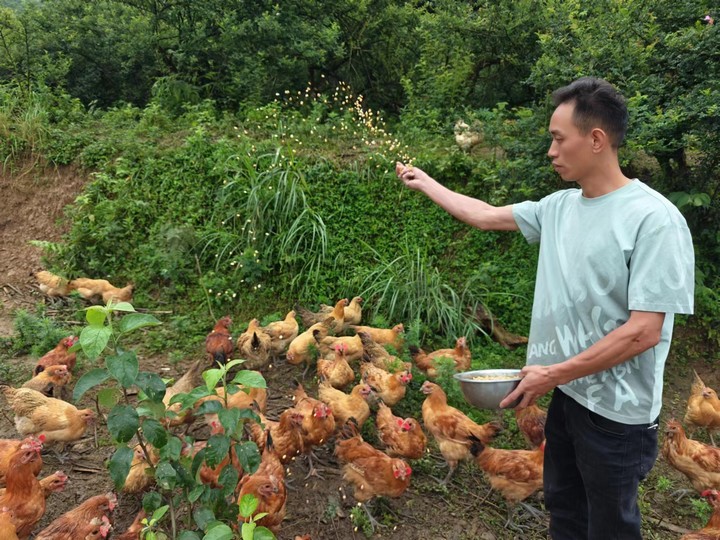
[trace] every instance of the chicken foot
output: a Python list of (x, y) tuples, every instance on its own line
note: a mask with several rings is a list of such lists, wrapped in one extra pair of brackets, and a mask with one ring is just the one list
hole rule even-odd
[(362, 508), (365, 512), (368, 520), (370, 524), (371, 530), (374, 535), (376, 528), (384, 528), (388, 526), (382, 524), (375, 519), (372, 515), (370, 510), (368, 507), (368, 502), (364, 503), (358, 503), (358, 506)]

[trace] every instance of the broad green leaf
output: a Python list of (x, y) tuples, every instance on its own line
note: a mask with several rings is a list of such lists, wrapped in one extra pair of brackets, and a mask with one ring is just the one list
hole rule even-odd
[(104, 351), (111, 336), (112, 332), (110, 328), (106, 326), (102, 327), (87, 326), (81, 330), (79, 338), (83, 351), (88, 358), (92, 360), (96, 359)]
[(108, 409), (110, 409), (116, 405), (119, 401), (122, 394), (119, 389), (113, 387), (111, 388), (106, 388), (99, 390), (97, 396), (99, 405)]
[(231, 442), (229, 437), (225, 435), (221, 435), (212, 435), (207, 442), (205, 454), (205, 460), (208, 465), (213, 468), (220, 464), (225, 457), (227, 457)]
[(235, 450), (239, 461), (244, 471), (248, 474), (252, 474), (257, 471), (260, 463), (260, 454), (256, 445), (253, 441), (248, 441), (235, 445)]
[(257, 497), (251, 494), (244, 494), (239, 503), (239, 513), (243, 518), (247, 518), (251, 517), (256, 510), (259, 504)]
[(116, 379), (121, 386), (128, 388), (134, 384), (139, 370), (139, 364), (135, 351), (125, 351), (115, 356), (110, 356), (106, 358), (106, 366), (111, 375)]
[(223, 497), (229, 497), (233, 495), (237, 486), (239, 479), (239, 473), (230, 461), (222, 470), (218, 478), (218, 484), (222, 487), (221, 492)]
[(128, 405), (117, 405), (109, 413), (107, 421), (108, 430), (115, 441), (120, 442), (128, 442), (135, 434), (139, 426), (139, 418), (137, 413), (134, 408)]
[(110, 374), (106, 368), (94, 368), (80, 377), (75, 386), (73, 392), (73, 401), (77, 402), (84, 394), (88, 390), (106, 381), (110, 378)]
[(111, 458), (108, 466), (111, 479), (113, 480), (116, 489), (120, 490), (124, 485), (130, 470), (134, 452), (128, 447), (124, 445), (120, 445)]
[(106, 308), (99, 306), (92, 306), (86, 309), (86, 319), (90, 326), (97, 327), (104, 327), (107, 316), (107, 312)]
[(253, 371), (240, 371), (237, 373), (231, 383), (240, 384), (248, 388), (267, 388), (266, 381), (260, 373)]
[(121, 333), (128, 333), (140, 328), (160, 325), (162, 323), (156, 318), (149, 314), (132, 313), (122, 317), (118, 324), (118, 328)]
[(223, 404), (218, 400), (211, 400), (203, 402), (197, 409), (195, 414), (199, 415), (213, 413), (217, 413), (223, 408)]
[(153, 531), (149, 531), (146, 533), (145, 540), (159, 540), (157, 537), (156, 533)]
[(183, 443), (178, 437), (174, 436), (170, 436), (165, 446), (160, 449), (160, 458), (166, 460), (171, 461), (175, 461), (179, 460), (182, 452)]
[(155, 478), (158, 485), (159, 486), (164, 489), (174, 489), (177, 481), (177, 473), (170, 463), (162, 461), (157, 465), (155, 472)]
[(224, 370), (220, 369), (208, 369), (201, 374), (203, 378), (209, 391), (213, 391), (216, 386), (223, 376)]
[(253, 540), (277, 540), (275, 535), (267, 528), (262, 526), (260, 526), (255, 529), (254, 534)]
[(151, 514), (162, 505), (162, 497), (157, 491), (152, 491), (147, 493), (143, 496), (142, 505), (147, 514)]
[(236, 408), (232, 408), (228, 409), (222, 408), (218, 413), (218, 418), (226, 433), (235, 433), (238, 423), (240, 419), (241, 410)]
[(254, 531), (257, 526), (254, 522), (244, 522), (241, 528), (242, 540), (254, 540)]
[(234, 536), (231, 528), (224, 523), (220, 523), (210, 528), (203, 538), (203, 540), (232, 540)]
[(168, 443), (168, 434), (164, 427), (156, 420), (149, 418), (145, 418), (142, 423), (142, 432), (146, 439), (156, 448), (162, 448)]
[(161, 402), (158, 403), (149, 401), (146, 399), (138, 404), (136, 409), (140, 417), (144, 417), (153, 418), (157, 420), (165, 418), (166, 414), (166, 410), (165, 405)]
[(176, 395), (171, 398), (169, 404), (171, 405), (175, 403), (181, 403), (181, 410), (192, 408), (199, 399), (214, 394), (204, 386), (193, 388), (190, 393), (181, 393)]
[(201, 481), (198, 475), (200, 469), (204, 463), (205, 459), (205, 455), (206, 449), (202, 448), (194, 455), (191, 464), (191, 473), (198, 483)]
[(146, 395), (149, 400), (153, 402), (162, 402), (166, 391), (166, 387), (163, 381), (157, 374), (148, 372), (140, 372), (137, 376), (135, 383)]
[(224, 367), (225, 372), (229, 372), (231, 368), (232, 368), (245, 362), (245, 360), (241, 360), (235, 359), (237, 360), (232, 360), (227, 362)]
[(215, 521), (215, 516), (213, 512), (210, 508), (206, 507), (197, 507), (193, 512), (193, 518), (195, 522), (200, 529), (205, 530), (211, 522)]
[(197, 486), (191, 490), (188, 494), (188, 501), (191, 503), (195, 503), (200, 497), (206, 489), (206, 486), (201, 484)]
[(116, 303), (113, 303), (111, 308), (113, 311), (130, 312), (135, 312), (136, 310), (135, 309), (130, 303), (126, 302), (120, 302)]
[(201, 538), (197, 533), (190, 531), (184, 531), (179, 535), (178, 540), (201, 540)]
[(152, 515), (151, 520), (152, 523), (154, 524), (161, 520), (162, 518), (167, 512), (169, 508), (169, 505), (163, 505), (155, 510)]

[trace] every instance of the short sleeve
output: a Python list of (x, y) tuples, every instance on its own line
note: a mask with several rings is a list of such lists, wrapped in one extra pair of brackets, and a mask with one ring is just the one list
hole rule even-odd
[(631, 310), (686, 314), (692, 314), (694, 305), (694, 252), (690, 231), (684, 223), (670, 222), (638, 237), (629, 265), (628, 306)]
[(529, 201), (526, 201), (512, 205), (513, 217), (521, 232), (529, 243), (538, 243), (540, 239), (542, 224), (541, 202)]

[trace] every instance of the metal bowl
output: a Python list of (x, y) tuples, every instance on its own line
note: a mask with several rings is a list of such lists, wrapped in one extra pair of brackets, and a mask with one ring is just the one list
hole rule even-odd
[[(501, 401), (512, 391), (516, 388), (521, 380), (520, 369), (487, 369), (470, 371), (454, 374), (454, 378), (459, 381), (462, 392), (467, 402), (476, 407), (483, 409), (498, 409)], [(521, 400), (520, 398), (506, 408), (513, 408), (518, 405)], [(486, 379), (479, 379), (475, 377), (489, 377)]]

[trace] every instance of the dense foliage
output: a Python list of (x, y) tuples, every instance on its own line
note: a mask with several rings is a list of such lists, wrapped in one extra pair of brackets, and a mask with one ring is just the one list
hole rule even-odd
[[(534, 250), (512, 235), (471, 232), (418, 195), (405, 190), (392, 178), (395, 159), (411, 160), (450, 186), (498, 205), (540, 196), (561, 186), (547, 163), (549, 92), (583, 74), (599, 75), (616, 84), (629, 99), (633, 125), (621, 154), (626, 171), (669, 195), (685, 214), (693, 230), (698, 258), (698, 312), (711, 330), (717, 321), (717, 266), (720, 261), (719, 96), (717, 27), (710, 3), (602, 0), (591, 5), (577, 1), (456, 1), (322, 0), (295, 2), (211, 2), (119, 0), (91, 3), (76, 0), (6, 1), (0, 13), (0, 156), (10, 169), (31, 159), (54, 164), (76, 164), (96, 174), (69, 213), (73, 226), (63, 246), (49, 246), (54, 266), (68, 274), (88, 274), (135, 281), (142, 298), (183, 306), (180, 312), (207, 310), (207, 319), (225, 310), (249, 315), (260, 302), (268, 313), (281, 312), (296, 300), (314, 303), (365, 291), (374, 297), (375, 316), (424, 322), (423, 333), (455, 334), (473, 329), (470, 306), (479, 301), (489, 305), (511, 329), (526, 329), (532, 290)], [(480, 135), (481, 144), (467, 153), (452, 143), (452, 127), (461, 116)]]

